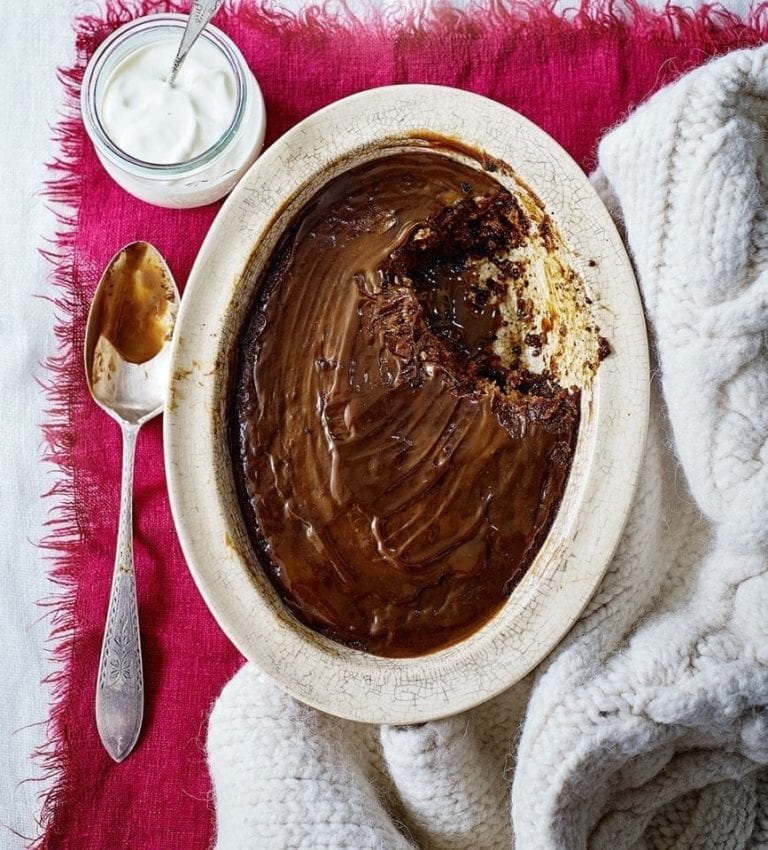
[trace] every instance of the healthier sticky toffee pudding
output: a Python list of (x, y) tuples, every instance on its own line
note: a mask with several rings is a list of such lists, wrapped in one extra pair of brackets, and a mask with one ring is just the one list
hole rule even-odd
[(239, 345), (231, 401), (232, 453), (241, 508), (259, 563), (292, 613), (311, 628), (343, 644), (386, 657), (416, 656), (445, 647), (473, 633), (499, 610), (538, 552), (557, 512), (569, 475), (579, 423), (580, 389), (595, 371), (604, 346), (590, 317), (581, 280), (552, 221), (529, 189), (507, 190), (490, 172), (431, 150), (413, 150), (382, 156), (331, 179), (296, 215), (267, 264)]

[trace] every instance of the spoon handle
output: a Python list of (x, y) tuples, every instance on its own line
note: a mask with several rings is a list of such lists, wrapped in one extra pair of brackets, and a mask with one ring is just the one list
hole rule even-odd
[(106, 625), (101, 652), (96, 695), (96, 718), (99, 735), (104, 746), (114, 760), (120, 762), (131, 752), (139, 735), (143, 716), (143, 675), (133, 556), (132, 503), (133, 473), (136, 441), (139, 429), (138, 425), (124, 424), (122, 428), (123, 440), (123, 463), (120, 512), (116, 556)]
[(222, 4), (223, 0), (194, 0), (190, 14), (175, 58), (167, 81), (169, 85), (173, 84), (180, 68), (190, 50), (202, 31)]

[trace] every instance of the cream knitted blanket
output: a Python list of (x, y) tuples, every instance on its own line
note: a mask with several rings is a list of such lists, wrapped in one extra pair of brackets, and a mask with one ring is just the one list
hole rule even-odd
[(768, 848), (768, 285), (768, 48), (733, 53), (696, 70), (653, 97), (601, 143), (594, 183), (623, 227), (639, 279), (658, 365), (648, 444), (636, 501), (617, 555), (589, 608), (559, 648), (533, 677), (490, 703), (455, 718), (416, 727), (373, 727), (332, 718), (294, 702), (247, 664), (225, 688), (211, 716), (207, 750), (217, 798), (218, 850), (305, 848), (431, 848), (448, 849), (653, 848)]

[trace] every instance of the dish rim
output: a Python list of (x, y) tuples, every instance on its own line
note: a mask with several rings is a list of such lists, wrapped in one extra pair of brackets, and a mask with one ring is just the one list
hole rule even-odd
[[(337, 716), (374, 723), (416, 723), (454, 714), (490, 699), (523, 677), (549, 654), (569, 630), (591, 598), (611, 560), (630, 509), (642, 458), (648, 419), (649, 391), (648, 351), (642, 307), (629, 260), (613, 221), (579, 166), (543, 131), (510, 109), (478, 95), (439, 86), (408, 85), (369, 90), (333, 103), (296, 125), (260, 156), (226, 201), (204, 241), (187, 282), (172, 349), (172, 377), (164, 425), (165, 457), (171, 508), (184, 555), (196, 585), (218, 623), (240, 652), (297, 699)], [(580, 433), (572, 472), (555, 522), (528, 572), (498, 614), (466, 640), (430, 655), (401, 659), (383, 658), (341, 646), (308, 630), (288, 613), (267, 581), (247, 568), (247, 545), (232, 524), (233, 505), (224, 501), (221, 465), (216, 461), (228, 400), (217, 397), (223, 378), (222, 351), (232, 351), (233, 337), (226, 325), (234, 304), (244, 300), (240, 290), (259, 241), (290, 215), (284, 214), (286, 202), (320, 177), (324, 184), (341, 157), (418, 131), (455, 139), (506, 163), (541, 197), (569, 246), (584, 241), (585, 256), (598, 257), (596, 268), (582, 267), (591, 294), (599, 293), (599, 319), (614, 322), (609, 339), (623, 342), (599, 368)], [(574, 221), (593, 226), (574, 229)]]

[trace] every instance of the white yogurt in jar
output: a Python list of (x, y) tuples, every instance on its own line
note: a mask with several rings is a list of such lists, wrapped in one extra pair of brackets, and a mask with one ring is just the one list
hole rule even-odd
[(106, 133), (118, 147), (131, 156), (149, 163), (168, 164), (190, 160), (212, 147), (224, 134), (234, 118), (237, 97), (236, 84), (232, 70), (224, 55), (216, 47), (202, 39), (197, 41), (188, 55), (172, 86), (166, 82), (178, 47), (177, 39), (170, 37), (165, 40), (142, 46), (119, 62), (106, 81), (101, 97), (100, 117)]
[(263, 144), (266, 124), (264, 102), (259, 86), (236, 46), (217, 27), (207, 26), (185, 60), (172, 86), (166, 83), (186, 24), (186, 15), (160, 14), (140, 18), (120, 28), (100, 46), (86, 69), (81, 100), (83, 120), (101, 163), (114, 180), (134, 196), (158, 206), (189, 207), (211, 203), (229, 192), (258, 155)]

